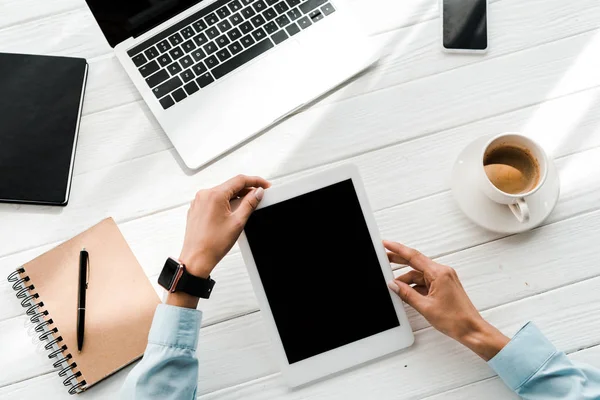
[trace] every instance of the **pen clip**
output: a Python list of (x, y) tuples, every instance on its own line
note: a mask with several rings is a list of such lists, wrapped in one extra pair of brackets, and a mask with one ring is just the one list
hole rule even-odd
[(87, 262), (87, 266), (86, 283), (86, 291), (88, 288), (90, 273), (90, 265), (89, 254), (88, 252)]

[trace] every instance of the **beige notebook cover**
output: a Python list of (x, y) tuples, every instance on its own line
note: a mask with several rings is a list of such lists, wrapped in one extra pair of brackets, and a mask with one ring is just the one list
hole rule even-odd
[[(21, 278), (29, 277), (27, 284), (35, 286), (29, 293), (40, 295), (33, 301), (44, 304), (40, 311), (47, 310), (46, 321), (53, 320), (48, 329), (56, 328), (57, 332), (52, 335), (63, 339), (57, 345), (66, 345), (63, 356), (72, 355), (69, 364), (77, 364), (72, 369), (74, 373), (81, 372), (80, 376), (72, 378), (71, 384), (81, 383), (80, 389), (85, 390), (141, 357), (145, 349), (154, 312), (160, 301), (155, 291), (112, 218), (108, 218), (84, 232), (22, 266)], [(82, 247), (89, 252), (89, 269), (83, 350), (78, 354), (76, 334), (76, 314), (78, 291), (79, 257)]]

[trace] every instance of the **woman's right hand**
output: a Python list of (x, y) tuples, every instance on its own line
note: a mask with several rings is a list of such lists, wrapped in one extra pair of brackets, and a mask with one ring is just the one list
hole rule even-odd
[(437, 263), (428, 258), (416, 250), (407, 247), (399, 243), (384, 241), (390, 262), (412, 266), (412, 270), (398, 277), (389, 283), (389, 287), (418, 312), (423, 315), (434, 328), (461, 343), (476, 353), (486, 361), (493, 358), (510, 340), (494, 327), (483, 319), (467, 295), (454, 269)]

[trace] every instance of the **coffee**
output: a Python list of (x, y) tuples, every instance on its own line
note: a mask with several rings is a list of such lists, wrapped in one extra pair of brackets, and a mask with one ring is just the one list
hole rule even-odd
[(492, 149), (488, 150), (484, 157), (484, 166), (487, 177), (495, 187), (505, 193), (514, 194), (526, 193), (534, 189), (538, 184), (540, 177), (540, 168), (538, 163), (534, 156), (527, 150), (519, 147), (507, 145), (501, 145)]

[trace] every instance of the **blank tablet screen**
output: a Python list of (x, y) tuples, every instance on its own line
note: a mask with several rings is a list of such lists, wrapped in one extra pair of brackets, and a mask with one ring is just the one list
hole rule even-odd
[(399, 322), (351, 179), (255, 211), (244, 228), (289, 364), (294, 363), (399, 326)]

